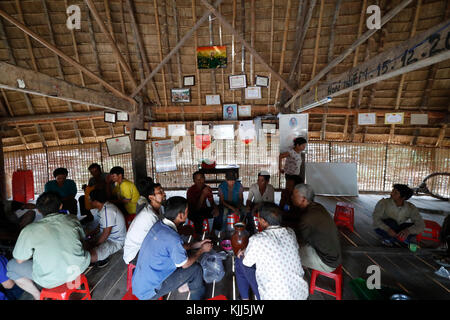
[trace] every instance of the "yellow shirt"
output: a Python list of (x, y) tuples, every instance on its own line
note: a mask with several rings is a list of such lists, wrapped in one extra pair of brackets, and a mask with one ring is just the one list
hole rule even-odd
[(129, 214), (135, 214), (136, 212), (136, 206), (140, 195), (135, 185), (130, 181), (126, 179), (122, 179), (124, 180), (119, 184), (116, 184), (115, 188), (113, 190), (113, 195), (117, 196), (117, 198), (123, 200), (123, 199), (128, 200), (132, 200), (129, 202), (124, 204), (124, 206), (126, 210)]

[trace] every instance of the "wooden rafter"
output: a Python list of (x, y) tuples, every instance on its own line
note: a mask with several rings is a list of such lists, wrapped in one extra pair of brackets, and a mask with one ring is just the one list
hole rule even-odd
[[(418, 0), (414, 16), (410, 33), (410, 38), (414, 37), (415, 35), (420, 13), (422, 2), (422, 0)], [(400, 78), (399, 85), (397, 91), (396, 99), (395, 104), (395, 111), (399, 110), (400, 104), (400, 103), (403, 91), (406, 74), (402, 74)], [(389, 142), (390, 143), (392, 142), (394, 137), (395, 131), (395, 126), (396, 125), (392, 124), (390, 129)]]
[(133, 105), (137, 102), (125, 95), (119, 90), (114, 87), (98, 76), (88, 69), (71, 58), (37, 34), (23, 24), (17, 20), (13, 18), (3, 10), (0, 9), (0, 15), (6, 20), (17, 27), (25, 33), (59, 56), (68, 63), (77, 69), (82, 71), (88, 76), (92, 79), (102, 84), (106, 88), (117, 96), (121, 98), (127, 99)]
[[(134, 6), (131, 0), (126, 0), (131, 20), (131, 24), (133, 31), (133, 35), (138, 46), (144, 69), (147, 74), (150, 74), (151, 72), (150, 64), (148, 60), (141, 34), (138, 27)], [(159, 96), (157, 88), (153, 79), (152, 78), (151, 86), (153, 90), (157, 105), (161, 107), (161, 102)]]
[[(372, 29), (366, 32), (360, 37), (348, 48), (340, 55), (325, 67), (311, 80), (304, 86), (295, 92), (291, 98), (285, 105), (284, 107), (291, 106), (291, 110), (295, 110), (295, 107), (292, 105), (296, 100), (299, 97), (312, 87), (318, 83), (320, 79), (324, 76), (333, 68), (341, 62), (359, 46), (363, 43), (374, 34), (378, 30)], [(383, 16), (380, 23), (381, 27), (383, 26), (400, 12), (407, 6), (411, 3), (412, 0), (403, 0), (400, 4)]]
[[(45, 17), (49, 30), (50, 38), (50, 42), (55, 45), (56, 45), (53, 28), (50, 19), (47, 6), (46, 0), (42, 0), (42, 5), (44, 9)], [(56, 60), (56, 64), (58, 71), (59, 78), (63, 80), (65, 78), (60, 59), (56, 54), (55, 56)], [(80, 144), (83, 144), (84, 142), (79, 129), (78, 125), (76, 121), (73, 121), (72, 123), (76, 135)], [(73, 106), (71, 102), (67, 100), (67, 104), (69, 111), (74, 111)]]
[[(197, 59), (195, 59), (196, 75), (196, 79), (197, 93), (199, 100), (199, 105), (203, 105), (203, 101), (201, 93), (201, 86), (202, 86), (200, 77), (200, 73), (197, 62), (198, 63)], [(192, 0), (192, 7), (191, 5), (193, 24), (195, 25), (197, 20), (196, 7), (196, 0)], [(194, 48), (198, 48), (198, 37), (197, 30), (194, 34)], [(162, 54), (160, 54), (160, 58), (162, 61)], [(203, 117), (201, 115), (200, 120), (203, 120)], [(167, 107), (167, 102), (166, 105)]]
[[(184, 44), (201, 25), (205, 22), (209, 15), (209, 10), (198, 20), (194, 27), (192, 27), (171, 51), (165, 57), (151, 73), (138, 87), (133, 93), (130, 97), (133, 98), (139, 93), (154, 76), (172, 57)], [(217, 0), (214, 5), (216, 8), (224, 0)]]

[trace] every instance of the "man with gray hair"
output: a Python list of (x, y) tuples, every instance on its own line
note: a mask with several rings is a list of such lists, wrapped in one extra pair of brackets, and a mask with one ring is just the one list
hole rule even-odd
[(260, 211), (260, 224), (263, 230), (255, 234), (249, 238), (249, 243), (246, 249), (240, 250), (235, 261), (236, 279), (241, 299), (245, 300), (249, 300), (249, 289), (251, 288), (257, 299), (266, 300), (305, 300), (308, 296), (308, 284), (303, 278), (304, 274), (295, 233), (291, 228), (281, 227), (281, 211), (276, 204), (269, 202), (263, 202)]
[(309, 268), (325, 272), (333, 272), (341, 263), (342, 258), (338, 231), (331, 216), (328, 212), (321, 204), (314, 202), (315, 193), (311, 186), (306, 184), (298, 184), (295, 187), (292, 197), (292, 201), (299, 219), (297, 225), (296, 231), (297, 239), (299, 242), (302, 265)]

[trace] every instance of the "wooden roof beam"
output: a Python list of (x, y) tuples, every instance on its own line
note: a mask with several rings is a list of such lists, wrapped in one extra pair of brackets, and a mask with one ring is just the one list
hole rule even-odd
[(244, 38), (235, 30), (217, 10), (210, 4), (205, 0), (201, 0), (202, 4), (211, 12), (217, 17), (224, 28), (225, 28), (239, 40), (245, 47), (263, 66), (265, 68), (269, 70), (276, 80), (280, 81), (284, 88), (285, 88), (294, 95), (294, 91), (282, 77), (270, 66), (266, 63), (262, 57), (258, 54), (254, 48), (250, 46)]
[[(146, 85), (156, 74), (172, 57), (184, 44), (192, 35), (208, 18), (210, 11), (206, 12), (203, 15), (197, 22), (185, 35), (180, 41), (170, 52), (158, 65), (151, 73), (138, 87), (132, 94), (129, 98), (134, 98)], [(218, 7), (223, 0), (217, 0), (213, 6)]]
[(119, 90), (114, 87), (85, 67), (70, 57), (54, 46), (20, 22), (12, 17), (7, 13), (3, 10), (0, 9), (0, 16), (15, 26), (34, 39), (66, 61), (68, 63), (77, 69), (82, 71), (88, 76), (92, 79), (100, 83), (118, 97), (127, 100), (133, 105), (137, 102), (131, 98), (127, 96)]
[[(353, 90), (409, 72), (432, 65), (445, 60), (450, 59), (450, 49), (446, 43), (446, 38), (449, 31), (450, 33), (450, 20), (445, 21), (414, 37), (404, 41), (404, 42), (380, 54), (336, 77), (317, 86), (316, 90), (312, 90), (308, 93), (302, 96), (300, 107), (308, 105), (315, 101), (344, 94)], [(433, 39), (430, 44), (430, 39)]]
[[(15, 66), (4, 62), (0, 62), (0, 72), (3, 76), (0, 79), (0, 88), (53, 98), (80, 104), (89, 105), (109, 110), (131, 112), (131, 106), (128, 100), (118, 98), (108, 93), (96, 91), (88, 88), (79, 87), (63, 80), (54, 78), (45, 74)], [(17, 81), (19, 79), (23, 80), (25, 84), (25, 88), (19, 88)]]
[[(292, 105), (295, 100), (316, 84), (324, 76), (333, 68), (341, 62), (359, 46), (363, 43), (375, 33), (378, 29), (371, 29), (366, 32), (360, 37), (347, 49), (324, 68), (311, 80), (304, 86), (295, 92), (289, 101), (285, 105), (285, 107)], [(394, 17), (407, 6), (413, 1), (411, 0), (403, 0), (401, 3), (382, 17), (380, 25), (383, 26)], [(291, 106), (291, 110), (295, 110), (295, 106)]]

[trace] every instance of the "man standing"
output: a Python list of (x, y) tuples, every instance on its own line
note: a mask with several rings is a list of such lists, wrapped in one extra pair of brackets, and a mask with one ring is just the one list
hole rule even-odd
[[(145, 238), (140, 251), (132, 282), (133, 294), (141, 300), (146, 300), (150, 299), (155, 300), (178, 288), (186, 283), (189, 287), (191, 300), (198, 300), (203, 298), (205, 290), (202, 273), (202, 267), (195, 261), (205, 252), (209, 252), (212, 247), (211, 240), (206, 240), (192, 244), (183, 244), (183, 241), (177, 231), (177, 227), (181, 225), (186, 221), (188, 213), (187, 199), (181, 197), (172, 197), (168, 199), (164, 209), (164, 217), (162, 221), (156, 222)], [(191, 249), (198, 249), (195, 253), (189, 254), (185, 251)]]
[(299, 248), (294, 231), (289, 228), (281, 227), (281, 211), (276, 204), (269, 202), (263, 202), (260, 211), (260, 224), (263, 231), (254, 235), (249, 238), (249, 243), (245, 251), (239, 251), (235, 264), (237, 285), (240, 293), (241, 299), (245, 300), (249, 299), (248, 293), (250, 287), (258, 299), (267, 300), (306, 300), (308, 296), (308, 283), (303, 279), (304, 273), (299, 252)]
[[(401, 184), (395, 184), (392, 189), (390, 198), (381, 199), (376, 205), (373, 214), (373, 224), (376, 233), (382, 237), (382, 244), (391, 247), (396, 242), (404, 243), (414, 250), (416, 246), (416, 235), (421, 233), (425, 227), (424, 222), (417, 208), (411, 203), (407, 201), (414, 193), (407, 185)], [(410, 223), (406, 222), (411, 219)]]
[(37, 301), (40, 297), (40, 291), (34, 283), (44, 288), (52, 288), (74, 280), (90, 265), (90, 253), (83, 249), (84, 231), (76, 216), (59, 213), (62, 205), (58, 195), (51, 193), (42, 193), (36, 201), (36, 206), (44, 218), (25, 227), (20, 234), (13, 252), (13, 258), (7, 264), (7, 276), (15, 282), (18, 286), (32, 295)]
[(202, 230), (202, 223), (205, 218), (207, 219), (219, 216), (218, 206), (215, 204), (213, 196), (212, 190), (209, 186), (205, 184), (205, 178), (204, 174), (197, 170), (193, 175), (193, 179), (194, 183), (187, 191), (187, 196), (188, 206), (189, 210), (188, 217), (194, 224), (195, 230), (197, 234), (201, 234)]
[(117, 166), (110, 170), (111, 179), (116, 184), (112, 192), (117, 199), (109, 201), (119, 206), (117, 207), (122, 210), (124, 214), (136, 214), (136, 206), (140, 196), (139, 192), (134, 184), (130, 181), (124, 178), (124, 168)]
[(308, 184), (297, 184), (294, 189), (292, 200), (298, 219), (298, 226), (296, 230), (297, 238), (299, 242), (302, 265), (309, 268), (325, 272), (333, 272), (341, 263), (342, 258), (338, 230), (332, 218), (328, 212), (321, 204), (314, 202), (315, 195), (313, 189)]
[(126, 264), (128, 264), (133, 261), (134, 266), (136, 264), (135, 259), (147, 234), (156, 222), (162, 219), (161, 208), (162, 203), (166, 200), (166, 195), (163, 189), (159, 183), (154, 184), (151, 180), (147, 179), (140, 182), (140, 188), (141, 196), (145, 197), (149, 202), (137, 215), (129, 227), (125, 241), (123, 258)]

